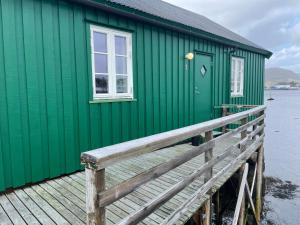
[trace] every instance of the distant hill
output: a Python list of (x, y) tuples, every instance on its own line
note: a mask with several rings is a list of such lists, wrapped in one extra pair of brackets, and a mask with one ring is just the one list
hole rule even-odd
[(292, 71), (287, 69), (277, 68), (267, 68), (265, 71), (265, 82), (266, 86), (271, 86), (278, 83), (283, 82), (289, 82), (293, 81), (300, 82), (300, 74), (298, 74)]

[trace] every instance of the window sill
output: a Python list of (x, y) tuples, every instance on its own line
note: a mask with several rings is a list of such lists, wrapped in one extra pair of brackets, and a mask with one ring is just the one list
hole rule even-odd
[(91, 104), (105, 103), (118, 102), (132, 102), (137, 101), (137, 99), (131, 98), (110, 98), (106, 99), (95, 99), (88, 102)]
[(245, 97), (243, 95), (231, 95), (231, 98), (238, 98)]

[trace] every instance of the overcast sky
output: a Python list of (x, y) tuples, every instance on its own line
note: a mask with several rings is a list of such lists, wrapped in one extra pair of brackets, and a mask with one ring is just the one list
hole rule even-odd
[(271, 59), (267, 60), (266, 67), (281, 67), (293, 70), (294, 71), (300, 73), (300, 0), (250, 0), (252, 1), (243, 0), (164, 0), (166, 1), (205, 16), (214, 21), (249, 39), (259, 45), (270, 50), (274, 53)]

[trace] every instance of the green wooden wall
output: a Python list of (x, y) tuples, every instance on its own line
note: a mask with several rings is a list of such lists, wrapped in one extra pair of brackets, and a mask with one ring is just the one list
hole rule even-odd
[[(223, 103), (263, 104), (264, 56), (255, 53), (239, 50), (234, 54), (245, 57), (245, 97), (230, 99), (229, 94), (229, 55), (227, 47), (194, 37), (117, 16), (84, 6), (62, 1), (46, 0), (0, 0), (0, 145), (0, 191), (10, 187), (15, 187), (72, 172), (81, 169), (79, 157), (81, 152), (103, 146), (185, 126), (194, 123), (194, 65), (190, 61), (186, 68), (185, 53), (196, 50), (214, 53), (213, 105), (217, 106)], [(89, 25), (88, 21), (133, 30), (133, 64), (135, 101), (94, 104), (89, 103), (92, 98), (91, 70), (89, 32)]]

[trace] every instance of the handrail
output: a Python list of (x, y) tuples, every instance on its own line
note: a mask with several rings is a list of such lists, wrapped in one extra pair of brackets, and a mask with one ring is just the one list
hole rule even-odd
[[(246, 156), (249, 157), (256, 149), (262, 145), (264, 136), (264, 114), (265, 106), (260, 106), (255, 108), (228, 116), (198, 124), (162, 133), (143, 138), (82, 153), (81, 160), (86, 165), (87, 219), (87, 224), (105, 225), (105, 207), (111, 204), (121, 198), (129, 194), (144, 184), (159, 177), (194, 158), (201, 154), (205, 154), (205, 163), (173, 186), (122, 220), (118, 225), (131, 225), (136, 224), (153, 212), (157, 208), (173, 197), (200, 176), (204, 175), (204, 184), (197, 193), (197, 197), (202, 194), (207, 194), (212, 186), (214, 181), (228, 170), (239, 163), (244, 162)], [(153, 167), (108, 189), (105, 189), (105, 167), (129, 158), (161, 149), (187, 139), (197, 136), (205, 132), (205, 142), (199, 146), (193, 147), (187, 151), (167, 161)], [(213, 156), (213, 149), (216, 142), (236, 134), (241, 134), (241, 138), (239, 142), (228, 147), (219, 155)], [(240, 154), (233, 159), (230, 164), (224, 167), (217, 175), (213, 177), (212, 170), (214, 166), (227, 157), (233, 154), (234, 150), (239, 150)], [(242, 125), (234, 129), (215, 138), (213, 136), (213, 130), (235, 122), (240, 120)], [(248, 127), (253, 127), (252, 131), (247, 134)], [(178, 213), (182, 213), (184, 209), (180, 209)], [(195, 200), (195, 195), (190, 201)], [(168, 224), (171, 221), (164, 221)], [(248, 143), (253, 143), (249, 146), (248, 147)], [(252, 120), (248, 121), (249, 117)]]
[(240, 120), (247, 117), (258, 114), (260, 112), (265, 110), (267, 106), (261, 106), (245, 111), (228, 116), (193, 125), (169, 131), (146, 137), (113, 145), (106, 147), (82, 153), (81, 156), (81, 163), (86, 164), (92, 168), (101, 169), (125, 159), (154, 151), (171, 145), (195, 136), (200, 135), (200, 134), (226, 125)]
[(214, 106), (215, 109), (219, 109), (230, 108), (254, 108), (258, 106), (259, 105), (253, 105), (237, 104), (223, 104), (220, 106)]

